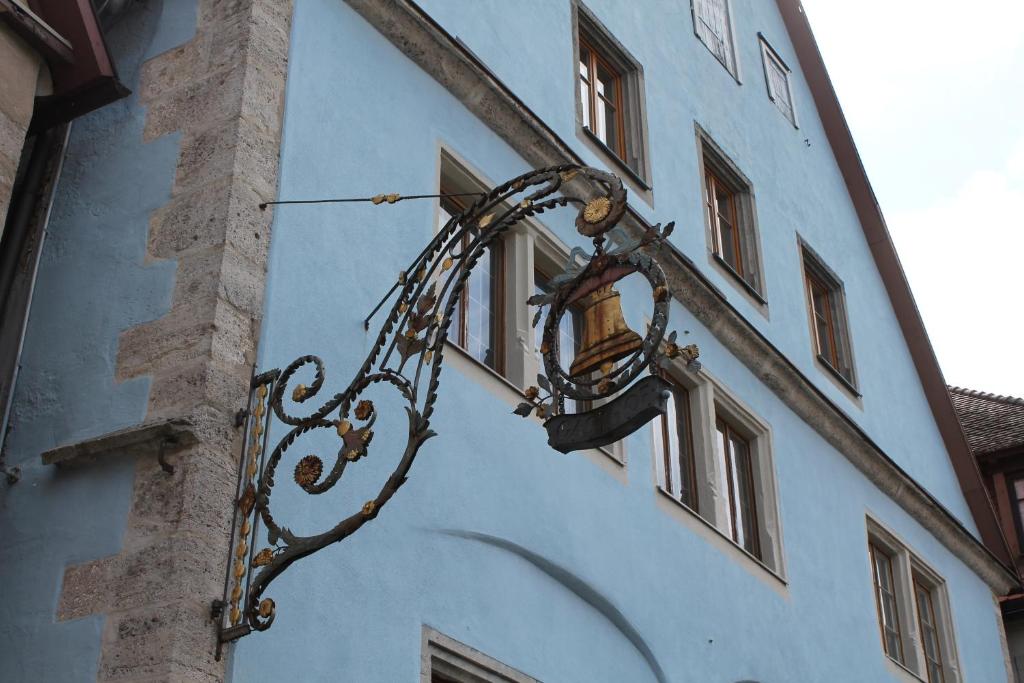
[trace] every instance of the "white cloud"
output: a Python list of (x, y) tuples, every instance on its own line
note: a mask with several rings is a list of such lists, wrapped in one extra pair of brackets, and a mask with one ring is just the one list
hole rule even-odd
[(804, 0), (804, 5), (834, 82), (840, 83), (843, 105), (851, 119), (861, 124), (875, 122), (892, 108), (918, 96), (957, 93), (956, 84), (970, 86), (974, 80), (1011, 61), (1024, 45), (1024, 2), (1017, 0), (862, 0), (853, 3), (836, 0)]
[(1024, 204), (1024, 137), (1009, 151), (1004, 168), (980, 170), (972, 173), (955, 193), (925, 208), (893, 213), (887, 218), (893, 237), (948, 383), (999, 393), (1024, 397), (1024, 366), (1020, 351), (1024, 333), (1021, 298), (1024, 293), (1024, 222), (1019, 213)]
[(1019, 350), (1024, 334), (1021, 298), (1024, 279), (1024, 134), (1024, 89), (1019, 86), (1024, 60), (1024, 0), (864, 0), (854, 3), (831, 0), (803, 0), (820, 48), (882, 205), (894, 240), (947, 381), (986, 391), (1024, 396), (1024, 365)]

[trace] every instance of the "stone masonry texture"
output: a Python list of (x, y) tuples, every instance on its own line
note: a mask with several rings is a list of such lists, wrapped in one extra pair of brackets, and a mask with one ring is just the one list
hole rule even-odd
[(225, 663), (214, 661), (216, 635), (209, 604), (222, 593), (240, 438), (233, 426), (233, 414), (245, 403), (261, 316), (271, 215), (256, 206), (275, 197), (292, 2), (285, 0), (200, 0), (196, 34), (189, 42), (145, 62), (138, 94), (148, 111), (144, 133), (146, 141), (177, 131), (182, 139), (171, 200), (150, 217), (147, 259), (176, 261), (176, 281), (171, 310), (159, 319), (124, 330), (119, 339), (116, 380), (148, 375), (152, 378), (146, 420), (183, 419), (191, 422), (199, 442), (172, 455), (176, 472), (168, 476), (151, 457), (136, 460), (133, 500), (121, 554), (66, 568), (57, 618), (73, 619), (92, 614), (105, 614), (98, 681), (222, 681)]

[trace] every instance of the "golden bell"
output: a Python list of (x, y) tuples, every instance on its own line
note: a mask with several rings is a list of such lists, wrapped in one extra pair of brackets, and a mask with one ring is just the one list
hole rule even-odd
[(621, 307), (621, 296), (610, 283), (590, 293), (582, 299), (583, 330), (581, 337), (581, 347), (571, 366), (569, 374), (574, 377), (585, 375), (599, 368), (606, 363), (612, 363), (632, 354), (642, 347), (643, 341), (639, 335), (628, 327), (624, 319)]

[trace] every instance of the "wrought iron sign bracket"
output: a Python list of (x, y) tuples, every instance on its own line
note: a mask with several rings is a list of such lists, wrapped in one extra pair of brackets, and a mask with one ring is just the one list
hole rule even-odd
[[(529, 172), (480, 195), (464, 212), (451, 218), (400, 276), (366, 322), (397, 293), (368, 356), (347, 388), (329, 398), (317, 400), (325, 381), (323, 361), (314, 355), (301, 356), (283, 368), (253, 374), (248, 405), (237, 414), (243, 440), (223, 598), (212, 601), (211, 618), (218, 623), (218, 659), (223, 644), (272, 626), (277, 609), (273, 598), (263, 596), (271, 582), (296, 561), (348, 537), (374, 518), (403, 484), (422, 444), (436, 434), (429, 428), (439, 385), (445, 342), (471, 271), (503, 234), (525, 218), (571, 205), (577, 209), (576, 230), (593, 241), (593, 251), (583, 264), (573, 259), (552, 282), (552, 291), (527, 300), (536, 310), (535, 327), (546, 310), (542, 339), (543, 372), (514, 412), (524, 417), (534, 413), (544, 418), (550, 446), (564, 453), (614, 443), (665, 412), (670, 386), (659, 376), (667, 361), (677, 357), (694, 364), (699, 353), (695, 345), (679, 347), (675, 333), (666, 334), (671, 296), (663, 270), (650, 254), (672, 232), (673, 224), (655, 226), (635, 240), (616, 227), (626, 211), (626, 192), (619, 177), (596, 169), (570, 164)], [(308, 494), (323, 494), (339, 483), (346, 469), (368, 456), (378, 409), (362, 394), (375, 385), (390, 386), (405, 404), (409, 435), (393, 471), (373, 498), (320, 534), (300, 537), (278, 521), (271, 500), (279, 467), (289, 467), (295, 484)], [(643, 337), (626, 326), (615, 282), (634, 274), (646, 280), (652, 290), (653, 312)], [(584, 309), (583, 345), (570, 368), (560, 366), (559, 321), (572, 308)], [(337, 441), (338, 452), (326, 463), (315, 453), (291, 460), (291, 447), (313, 432), (325, 432)], [(566, 185), (576, 177), (601, 190), (589, 200), (574, 195)], [(286, 395), (294, 405), (316, 405), (303, 416), (292, 416), (285, 407)], [(599, 406), (580, 413), (566, 412), (566, 401)], [(379, 195), (375, 204), (398, 202), (400, 195)]]

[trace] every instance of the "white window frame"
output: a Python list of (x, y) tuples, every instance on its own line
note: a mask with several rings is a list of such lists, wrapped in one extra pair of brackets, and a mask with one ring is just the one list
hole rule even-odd
[(700, 17), (700, 6), (713, 0), (691, 0), (691, 11), (693, 22), (694, 32), (700, 41), (739, 83), (740, 75), (736, 45), (731, 0), (721, 0), (726, 14), (724, 23), (726, 34), (723, 41), (726, 52), (725, 58), (717, 53), (705, 39), (700, 30), (701, 23), (707, 25)]
[[(688, 391), (696, 478), (697, 510), (692, 509), (681, 502), (676, 495), (665, 487), (664, 461), (652, 450), (655, 472), (655, 485), (659, 492), (669, 497), (686, 510), (704, 520), (743, 554), (784, 581), (785, 571), (781, 523), (770, 425), (759, 417), (718, 379), (704, 368), (694, 372), (686, 368), (685, 363), (676, 359), (667, 370), (669, 377)], [(758, 525), (757, 533), (762, 556), (758, 558), (734, 542), (729, 531), (728, 502), (728, 484), (715, 455), (716, 419), (720, 415), (748, 441), (753, 471)], [(650, 429), (660, 429), (660, 420), (654, 420)]]
[(944, 683), (961, 683), (963, 679), (960, 670), (947, 585), (943, 578), (922, 561), (919, 555), (913, 552), (905, 542), (875, 519), (867, 516), (867, 540), (888, 554), (891, 559), (898, 617), (900, 625), (902, 646), (905, 662), (901, 663), (886, 654), (879, 627), (879, 616), (873, 576), (874, 568), (869, 565), (867, 575), (874, 615), (875, 627), (879, 634), (879, 647), (882, 654), (889, 663), (909, 672), (922, 681), (927, 681), (923, 640), (921, 636), (914, 583), (914, 575), (919, 576), (932, 594), (935, 619), (942, 657)]
[(431, 683), (434, 672), (461, 683), (541, 683), (536, 679), (504, 664), (424, 624), (422, 631), (421, 668), (420, 683)]
[[(795, 128), (799, 127), (793, 92), (791, 75), (792, 71), (785, 62), (759, 32), (759, 39), (761, 50), (763, 67), (768, 97), (780, 112)], [(774, 85), (770, 73), (770, 64), (776, 67), (783, 77), (786, 90), (785, 94), (789, 105), (789, 112), (787, 112), (780, 103), (779, 94)]]

